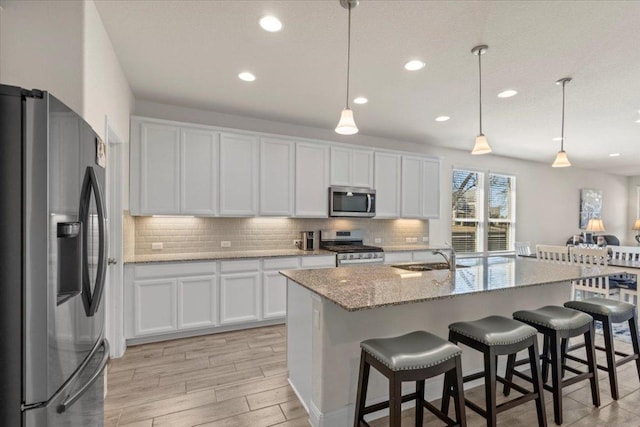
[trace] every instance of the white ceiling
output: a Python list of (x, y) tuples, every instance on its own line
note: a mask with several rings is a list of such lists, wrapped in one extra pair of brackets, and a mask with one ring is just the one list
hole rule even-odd
[[(470, 150), (478, 130), (478, 63), (470, 48), (483, 43), (490, 47), (483, 59), (484, 129), (495, 154), (551, 163), (560, 145), (551, 139), (560, 135), (561, 88), (553, 82), (568, 75), (574, 80), (567, 85), (565, 147), (574, 166), (627, 175), (640, 175), (640, 70), (640, 1), (398, 1), (362, 0), (352, 14), (351, 98), (361, 95), (370, 99), (367, 105), (352, 105), (361, 134)], [(97, 1), (97, 6), (136, 98), (330, 129), (334, 129), (345, 100), (347, 11), (335, 0), (243, 1)], [(279, 17), (285, 26), (280, 33), (267, 33), (258, 26), (258, 19), (269, 12)], [(405, 71), (402, 64), (417, 57), (428, 65), (418, 73)], [(236, 75), (245, 69), (256, 74), (256, 82), (241, 82)], [(514, 98), (498, 99), (497, 93), (508, 88), (520, 91)], [(451, 121), (440, 123), (433, 121), (438, 115), (451, 115)], [(622, 153), (621, 157), (609, 158), (612, 152)]]

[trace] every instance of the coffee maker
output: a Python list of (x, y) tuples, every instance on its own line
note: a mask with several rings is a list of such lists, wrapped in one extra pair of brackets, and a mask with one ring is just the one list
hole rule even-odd
[(299, 244), (299, 249), (307, 251), (317, 250), (319, 247), (319, 239), (317, 231), (301, 231), (301, 238)]

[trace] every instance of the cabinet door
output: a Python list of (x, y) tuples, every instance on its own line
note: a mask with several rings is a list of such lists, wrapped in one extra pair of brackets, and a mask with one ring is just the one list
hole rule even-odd
[(286, 314), (286, 278), (277, 271), (263, 272), (263, 319), (284, 317)]
[(135, 324), (134, 331), (136, 336), (140, 336), (173, 331), (177, 330), (177, 321), (176, 317), (177, 305), (177, 293), (176, 288), (177, 284), (175, 279), (155, 279), (153, 280), (138, 280), (134, 281), (134, 302)]
[(269, 215), (286, 216), (290, 216), (293, 214), (294, 184), (294, 143), (289, 141), (273, 139), (261, 139), (260, 166), (260, 215), (271, 216)]
[(440, 184), (440, 162), (437, 160), (423, 159), (422, 164), (422, 214), (423, 218), (439, 218)]
[(254, 216), (257, 211), (258, 149), (258, 142), (256, 137), (224, 133), (220, 137), (220, 214), (228, 216)]
[(210, 131), (183, 128), (181, 132), (181, 212), (186, 214), (203, 215), (211, 216), (217, 214), (218, 202), (218, 163), (219, 149), (218, 134)]
[(400, 216), (401, 166), (401, 156), (396, 154), (382, 153), (375, 152), (375, 165), (374, 172), (375, 176), (376, 202), (376, 218), (396, 218)]
[(198, 277), (186, 277), (177, 279), (178, 293), (178, 328), (183, 329), (213, 326), (217, 325), (217, 297), (215, 276), (202, 276)]
[(328, 198), (329, 176), (329, 147), (324, 145), (318, 144), (296, 143), (296, 164), (295, 215), (301, 217), (307, 217), (324, 218), (328, 217)]
[(373, 152), (369, 150), (352, 150), (351, 177), (352, 185), (356, 187), (366, 187), (370, 188), (373, 187)]
[(352, 154), (352, 150), (347, 148), (337, 147), (331, 147), (330, 155), (331, 173), (331, 185), (344, 186), (351, 186), (352, 184), (351, 174)]
[(402, 179), (401, 216), (404, 218), (422, 218), (422, 159), (414, 157), (402, 156)]
[(260, 282), (259, 273), (241, 273), (230, 275), (222, 275), (220, 279), (220, 323), (225, 324), (260, 320)]
[(180, 136), (178, 127), (153, 123), (140, 123), (140, 210), (142, 214), (180, 214)]

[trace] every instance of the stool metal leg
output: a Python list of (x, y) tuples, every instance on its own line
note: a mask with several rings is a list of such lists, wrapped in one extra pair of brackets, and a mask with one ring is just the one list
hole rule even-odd
[(401, 388), (402, 382), (398, 379), (396, 374), (392, 373), (389, 379), (389, 427), (401, 427), (401, 407), (402, 401)]
[(354, 427), (360, 427), (360, 421), (362, 421), (364, 409), (366, 405), (366, 399), (370, 369), (370, 365), (366, 360), (366, 353), (362, 350), (360, 361), (360, 367), (358, 385), (356, 400), (356, 404), (354, 422)]
[(592, 397), (592, 402), (594, 406), (599, 407), (600, 405), (600, 398), (598, 380), (598, 370), (595, 349), (595, 345), (594, 338), (595, 340), (594, 324), (592, 321), (590, 329), (584, 335), (585, 348), (587, 355), (588, 371), (594, 375), (590, 378), (590, 382)]
[(484, 353), (485, 375), (485, 389), (486, 411), (486, 419), (488, 427), (495, 427), (497, 422), (496, 399), (496, 358), (492, 348)]
[[(633, 317), (628, 321), (634, 354), (640, 355), (640, 348), (638, 335), (637, 318), (634, 311)], [(640, 356), (635, 361), (638, 374), (640, 380)]]
[(550, 348), (551, 358), (552, 378), (554, 413), (554, 420), (557, 425), (562, 425), (562, 380), (561, 373), (562, 375), (561, 360), (561, 341), (556, 332), (551, 333)]
[(604, 336), (607, 365), (612, 398), (615, 400), (619, 399), (617, 375), (616, 370), (612, 325), (609, 318), (605, 318), (602, 322)]
[(416, 382), (416, 386), (415, 421), (415, 427), (422, 427), (423, 423), (424, 405), (424, 394), (425, 380), (417, 380)]
[[(547, 427), (547, 425), (544, 398), (544, 388), (540, 368), (540, 363), (538, 349), (537, 338), (533, 337), (533, 345), (528, 348), (531, 371), (531, 375), (534, 391), (538, 396), (536, 399), (536, 409), (538, 420), (538, 427)], [(514, 359), (515, 361), (515, 355), (513, 355)]]

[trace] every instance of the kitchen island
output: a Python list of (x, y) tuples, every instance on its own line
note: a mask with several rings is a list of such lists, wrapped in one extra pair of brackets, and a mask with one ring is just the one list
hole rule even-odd
[[(608, 275), (620, 272), (621, 268), (568, 265), (540, 262), (536, 260), (504, 257), (457, 260), (465, 266), (454, 271), (442, 270), (415, 272), (387, 266), (347, 267), (331, 269), (289, 270), (280, 273), (287, 277), (287, 352), (290, 383), (309, 412), (311, 425), (318, 427), (336, 427), (352, 425), (360, 352), (359, 343), (368, 338), (394, 336), (417, 330), (426, 330), (443, 337), (448, 337), (448, 325), (454, 321), (471, 320), (491, 315), (511, 316), (512, 312), (521, 309), (533, 309), (550, 304), (560, 305), (571, 298), (571, 280)], [(372, 369), (369, 385), (368, 404), (386, 400), (388, 387), (386, 379)], [(463, 369), (468, 373), (482, 368), (482, 360), (480, 355), (463, 347)], [(442, 378), (434, 378), (426, 382), (426, 399), (439, 399), (442, 388)], [(413, 384), (405, 383), (403, 394), (413, 389)]]

